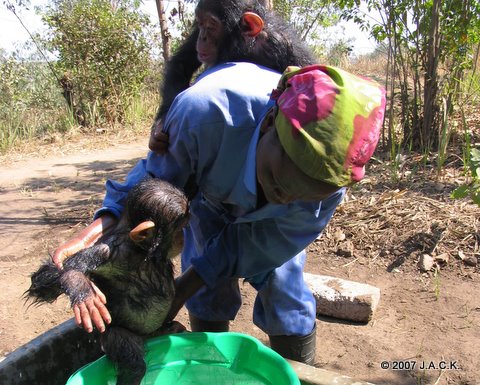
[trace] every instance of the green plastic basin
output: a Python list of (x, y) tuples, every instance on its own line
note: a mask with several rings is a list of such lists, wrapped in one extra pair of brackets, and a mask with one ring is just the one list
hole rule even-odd
[[(148, 385), (301, 385), (298, 377), (287, 361), (278, 354), (253, 337), (239, 333), (228, 332), (226, 333), (185, 333), (156, 337), (147, 341), (145, 345), (146, 351), (145, 360), (147, 364), (147, 372), (141, 384)], [(69, 378), (66, 385), (115, 385), (116, 379), (115, 369), (109, 360), (105, 356), (81, 368)]]

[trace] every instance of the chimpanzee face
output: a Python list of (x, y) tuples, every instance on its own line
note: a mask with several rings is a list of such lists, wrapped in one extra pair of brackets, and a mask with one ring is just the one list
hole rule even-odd
[(196, 21), (199, 29), (199, 33), (196, 45), (198, 60), (208, 67), (217, 63), (220, 48), (222, 45), (224, 37), (224, 29), (220, 20), (220, 19), (213, 14), (209, 12), (197, 9), (196, 12)]

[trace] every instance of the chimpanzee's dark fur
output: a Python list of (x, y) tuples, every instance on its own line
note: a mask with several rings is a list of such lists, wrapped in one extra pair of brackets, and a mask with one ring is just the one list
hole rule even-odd
[[(262, 0), (200, 0), (196, 8), (198, 10), (210, 12), (221, 20), (224, 30), (224, 37), (222, 46), (218, 48), (219, 55), (217, 64), (230, 61), (255, 63), (282, 72), (290, 65), (303, 66), (316, 63), (314, 56), (296, 32), (281, 17), (265, 8)], [(190, 34), (166, 64), (161, 91), (162, 101), (156, 116), (155, 122), (161, 120), (168, 110), (177, 94), (189, 87), (193, 74), (200, 68), (202, 63), (197, 59), (196, 43), (199, 33), (198, 25), (194, 24)], [(241, 22), (242, 15), (248, 11), (254, 12), (262, 17), (265, 23), (264, 28), (266, 39), (253, 39), (247, 42), (242, 35)]]
[[(124, 214), (113, 232), (101, 239), (93, 246), (76, 253), (65, 260), (63, 270), (59, 270), (51, 261), (45, 262), (31, 277), (32, 284), (25, 294), (27, 298), (33, 299), (34, 303), (53, 302), (60, 294), (65, 293), (70, 297), (72, 305), (78, 304), (93, 293), (88, 279), (94, 282), (107, 297), (107, 306), (112, 318), (112, 322), (101, 335), (102, 347), (108, 357), (116, 364), (118, 371), (117, 385), (135, 385), (140, 383), (146, 370), (143, 345), (145, 337), (152, 334), (161, 327), (167, 315), (174, 296), (174, 276), (171, 259), (173, 236), (186, 222), (188, 207), (188, 201), (182, 192), (166, 182), (156, 179), (149, 179), (140, 183), (129, 193)], [(129, 233), (136, 225), (149, 220), (155, 222), (155, 230), (152, 236), (141, 242), (135, 243), (129, 238)]]

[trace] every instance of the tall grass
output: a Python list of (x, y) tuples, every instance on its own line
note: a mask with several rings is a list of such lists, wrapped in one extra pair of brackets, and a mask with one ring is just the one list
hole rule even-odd
[(0, 85), (0, 153), (4, 153), (21, 140), (42, 136), (51, 131), (65, 131), (72, 127), (73, 122), (54, 79), (43, 62), (39, 62), (18, 60), (13, 58), (0, 60), (0, 77), (2, 81)]
[(0, 116), (0, 153), (3, 154), (22, 140), (41, 137), (53, 131), (60, 132), (65, 132), (75, 125), (67, 108), (58, 109), (38, 109), (25, 107), (23, 108), (11, 108), (4, 111)]
[(159, 92), (151, 89), (144, 89), (141, 94), (129, 101), (129, 102), (125, 110), (125, 123), (132, 127), (133, 130), (137, 130), (141, 125), (150, 125), (152, 122), (152, 114), (156, 113), (160, 101)]
[[(59, 133), (64, 134), (79, 126), (78, 125), (62, 94), (62, 90), (56, 79), (43, 62), (38, 62), (0, 57), (0, 118), (0, 154), (4, 154), (23, 141), (44, 137)], [(149, 88), (144, 88), (137, 97), (127, 100), (120, 95), (118, 102), (123, 108), (123, 124), (131, 130), (135, 130), (141, 126), (150, 125), (153, 115), (156, 111), (159, 101), (157, 86)], [(90, 104), (88, 111), (94, 128), (106, 128), (108, 119), (102, 119), (98, 112), (99, 106)]]

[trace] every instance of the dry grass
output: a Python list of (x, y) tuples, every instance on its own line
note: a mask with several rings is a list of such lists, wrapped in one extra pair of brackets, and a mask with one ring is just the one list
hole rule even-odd
[(445, 261), (439, 261), (437, 268), (462, 268), (467, 264), (477, 262), (475, 271), (480, 272), (480, 207), (467, 200), (453, 200), (449, 195), (459, 182), (457, 170), (446, 170), (441, 180), (437, 180), (435, 169), (418, 170), (416, 175), (409, 174), (409, 180), (403, 177), (394, 182), (389, 178), (390, 170), (389, 161), (379, 163), (373, 162), (367, 172), (368, 178), (348, 192), (345, 202), (340, 206), (331, 223), (331, 228), (341, 230), (348, 241), (338, 242), (338, 235), (327, 235), (327, 246), (337, 250), (337, 254), (386, 265), (388, 272), (400, 267), (409, 271), (416, 271), (418, 262), (422, 254), (427, 254), (435, 258), (441, 257)]
[(121, 126), (117, 126), (106, 129), (84, 130), (79, 127), (76, 127), (64, 133), (54, 132), (47, 134), (40, 138), (31, 138), (20, 141), (13, 147), (8, 149), (5, 154), (0, 155), (0, 164), (7, 164), (34, 156), (42, 158), (53, 156), (60, 156), (79, 149), (106, 149), (113, 144), (128, 143), (133, 141), (141, 137), (145, 137), (145, 146), (146, 152), (150, 128), (150, 123), (145, 121), (139, 126), (128, 128)]

